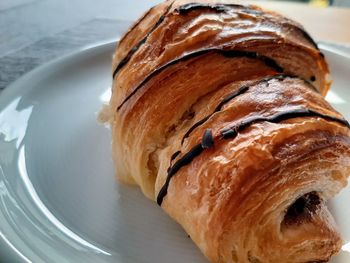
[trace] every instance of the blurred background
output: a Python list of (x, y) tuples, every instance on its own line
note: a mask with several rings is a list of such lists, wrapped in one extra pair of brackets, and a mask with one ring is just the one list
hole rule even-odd
[[(306, 3), (317, 6), (321, 6), (323, 7), (331, 5), (342, 6), (350, 6), (350, 1), (348, 0), (294, 0), (294, 2), (299, 2)], [(278, 1), (285, 1), (283, 0), (275, 0)]]
[[(108, 41), (117, 40), (127, 29), (129, 25), (151, 6), (163, 0), (33, 0), (0, 0), (0, 90), (4, 88), (19, 77), (34, 68), (53, 59), (75, 51), (87, 46)], [(311, 0), (277, 1), (260, 0), (255, 2), (284, 14), (302, 23), (317, 41), (327, 41), (350, 45), (350, 0)], [(236, 0), (243, 2), (247, 0)]]

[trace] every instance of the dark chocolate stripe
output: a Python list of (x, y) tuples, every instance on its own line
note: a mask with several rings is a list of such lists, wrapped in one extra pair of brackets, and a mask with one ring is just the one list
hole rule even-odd
[(172, 161), (182, 152), (180, 151), (175, 152), (171, 157), (170, 160), (170, 165), (167, 171), (169, 171), (169, 170), (171, 166)]
[(168, 187), (171, 179), (174, 174), (183, 166), (187, 165), (197, 156), (203, 151), (202, 145), (200, 144), (199, 144), (194, 147), (179, 160), (169, 169), (168, 168), (168, 173), (165, 184), (163, 186), (159, 192), (157, 198), (157, 203), (160, 207), (161, 205), (163, 200), (167, 193)]
[[(292, 75), (282, 74), (279, 74), (275, 75), (266, 77), (248, 85), (245, 85), (241, 87), (237, 90), (236, 91), (229, 94), (224, 98), (223, 99), (214, 110), (213, 112), (197, 122), (192, 126), (189, 129), (184, 135), (181, 141), (181, 144), (183, 144), (184, 140), (189, 137), (189, 136), (196, 128), (204, 123), (213, 115), (217, 112), (221, 111), (222, 107), (233, 99), (243, 94), (247, 91), (248, 91), (250, 87), (255, 86), (261, 83), (267, 82), (273, 79), (284, 79), (288, 77), (289, 78), (299, 78), (297, 77)], [(318, 93), (320, 92), (309, 82), (305, 80), (303, 80), (310, 88)]]
[[(186, 4), (176, 8), (175, 11), (182, 15), (186, 14), (191, 11), (198, 9), (211, 9), (217, 12), (225, 12), (229, 11), (231, 7), (241, 8), (243, 12), (250, 14), (259, 15), (263, 15), (264, 13), (263, 11), (252, 9), (248, 6), (241, 5), (237, 4), (213, 4), (191, 3)], [(134, 53), (138, 50), (140, 46), (146, 42), (150, 34), (162, 23), (166, 16), (169, 12), (174, 2), (167, 8), (166, 12), (159, 18), (159, 19), (152, 28), (141, 41), (137, 44), (130, 50), (125, 58), (120, 62), (116, 68), (113, 73), (113, 79), (119, 71), (130, 59)], [(286, 23), (301, 32), (304, 37), (318, 50), (319, 50), (317, 43), (313, 39), (308, 32), (303, 29), (303, 28), (291, 23)], [(139, 20), (139, 22), (134, 25), (132, 29), (127, 32), (128, 33), (119, 41), (123, 41), (126, 36), (128, 34), (148, 15), (152, 8), (144, 15), (144, 17)]]
[(145, 13), (144, 14), (133, 26), (129, 29), (119, 41), (119, 45), (121, 44), (132, 31), (145, 19), (155, 7), (154, 6), (151, 8)]
[(170, 61), (156, 69), (152, 72), (139, 84), (137, 86), (122, 102), (117, 108), (118, 111), (138, 90), (153, 77), (157, 74), (169, 67), (173, 65), (182, 61), (186, 61), (192, 58), (212, 52), (213, 53), (218, 53), (223, 55), (223, 56), (232, 58), (239, 57), (245, 57), (249, 58), (258, 59), (263, 62), (268, 66), (272, 68), (279, 73), (283, 72), (283, 68), (277, 64), (277, 62), (270, 58), (265, 56), (259, 55), (258, 53), (254, 52), (234, 50), (229, 50), (214, 48), (205, 49), (196, 51), (188, 53), (180, 57)]
[[(181, 144), (183, 144), (184, 140), (189, 137), (189, 136), (192, 132), (194, 130), (199, 126), (206, 122), (212, 115), (221, 110), (224, 105), (236, 97), (243, 94), (248, 90), (250, 86), (256, 85), (260, 83), (265, 81), (265, 79), (262, 79), (257, 82), (250, 85), (245, 85), (241, 87), (236, 91), (229, 94), (222, 100), (214, 110), (213, 112), (197, 122), (192, 126), (189, 129), (184, 135), (181, 141)], [(280, 75), (275, 75), (278, 76), (282, 76)]]
[(175, 11), (176, 12), (181, 15), (183, 15), (187, 14), (191, 11), (201, 9), (209, 9), (213, 10), (217, 12), (226, 12), (230, 10), (231, 10), (232, 7), (241, 8), (246, 8), (246, 10), (250, 10), (248, 6), (237, 4), (216, 4), (192, 3), (188, 3), (186, 4), (185, 4), (176, 8)]
[(171, 161), (175, 159), (181, 152), (182, 151), (178, 151), (176, 152), (172, 155), (170, 159)]
[(249, 89), (247, 86), (243, 86), (238, 90), (237, 91), (230, 94), (222, 100), (218, 106), (217, 106), (213, 112), (197, 122), (192, 126), (190, 128), (184, 135), (181, 141), (181, 143), (182, 145), (184, 141), (192, 132), (194, 130), (199, 126), (206, 122), (214, 113), (220, 111), (222, 107), (225, 104), (232, 99), (244, 93)]
[(201, 143), (202, 148), (204, 149), (208, 149), (213, 147), (214, 145), (214, 141), (211, 129), (206, 129), (206, 130), (203, 135)]
[[(175, 11), (181, 15), (187, 14), (189, 12), (198, 9), (211, 9), (217, 12), (226, 12), (230, 10), (230, 9), (234, 7), (243, 9), (240, 11), (250, 14), (258, 15), (262, 15), (265, 13), (259, 10), (251, 9), (251, 7), (237, 4), (212, 4), (190, 3), (187, 4), (183, 5), (176, 8)], [(155, 31), (158, 27), (164, 20), (166, 16), (169, 12), (174, 2), (172, 2), (164, 13), (155, 24), (152, 28), (146, 35), (146, 36), (137, 43), (128, 53), (121, 61), (117, 66), (113, 73), (113, 79), (117, 75), (120, 70), (126, 65), (133, 55), (147, 40), (150, 34)], [(311, 36), (302, 28), (296, 25), (291, 23), (286, 23), (290, 26), (300, 31), (303, 36), (318, 50), (319, 50), (317, 43), (313, 40)], [(133, 28), (143, 20), (142, 18)], [(120, 42), (124, 40), (125, 36), (120, 40)], [(126, 33), (129, 34), (132, 30), (132, 29)], [(151, 11), (150, 9), (149, 11), (143, 18)]]
[(117, 66), (113, 73), (113, 79), (121, 69), (126, 65), (133, 55), (147, 40), (150, 34), (155, 31), (158, 27), (164, 20), (167, 14), (171, 8), (173, 4), (173, 3), (169, 5), (165, 12), (153, 26), (150, 31), (146, 34), (144, 38), (139, 41), (128, 53), (121, 61)]
[(306, 31), (302, 28), (298, 27), (294, 25), (295, 27), (295, 28), (299, 29), (303, 36), (318, 50), (319, 50), (318, 44), (317, 44), (307, 31)]
[[(162, 16), (159, 19), (152, 28), (141, 41), (138, 42), (128, 53), (117, 66), (113, 73), (113, 79), (118, 73), (126, 64), (131, 58), (132, 56), (140, 47), (142, 45), (146, 42), (150, 34), (155, 31), (158, 27), (164, 20), (166, 16), (169, 12), (175, 1), (173, 1), (169, 6)], [(243, 7), (245, 6), (239, 5), (225, 5), (219, 4), (215, 5), (211, 5), (196, 3), (189, 3), (178, 7), (174, 10), (178, 13), (182, 15), (186, 13), (195, 9), (204, 8), (208, 8), (213, 9), (219, 12), (220, 11), (227, 11), (229, 6)], [(138, 23), (134, 25), (132, 29), (127, 32), (128, 35), (141, 21), (145, 17), (148, 15), (152, 8), (151, 8)], [(125, 34), (125, 36), (119, 41), (123, 41), (126, 36)]]
[(266, 121), (267, 122), (278, 123), (282, 121), (294, 118), (303, 117), (319, 117), (324, 119), (328, 121), (332, 121), (337, 122), (350, 128), (349, 123), (345, 119), (341, 119), (331, 116), (320, 113), (313, 110), (301, 108), (297, 109), (291, 111), (279, 113), (268, 117), (259, 116), (255, 116), (249, 117), (242, 121), (239, 125), (227, 128), (221, 131), (221, 135), (223, 139), (233, 138), (237, 136), (238, 132), (243, 130), (251, 125), (255, 123), (260, 122)]
[[(193, 3), (189, 3), (182, 6), (176, 8), (175, 11), (182, 15), (196, 9), (208, 9), (208, 8), (216, 11), (217, 12), (225, 12), (230, 11), (232, 7), (237, 8), (242, 8), (242, 12), (255, 15), (262, 15), (266, 14), (263, 11), (254, 9), (254, 8), (248, 5), (232, 4), (213, 4)], [(297, 29), (302, 34), (304, 38), (308, 41), (318, 50), (319, 50), (318, 46), (317, 44), (309, 34), (303, 27), (300, 27), (292, 23), (282, 23)]]
[[(282, 121), (294, 118), (305, 117), (318, 117), (324, 119), (328, 121), (333, 121), (341, 124), (346, 126), (346, 127), (350, 128), (349, 123), (345, 119), (341, 119), (331, 116), (320, 113), (313, 110), (308, 109), (304, 108), (300, 108), (285, 112), (280, 113), (267, 117), (259, 116), (251, 117), (243, 121), (239, 124), (225, 129), (220, 132), (219, 136), (216, 136), (216, 139), (231, 139), (236, 137), (239, 132), (251, 125), (255, 123), (264, 121), (274, 123), (278, 123)], [(171, 178), (184, 166), (189, 164), (198, 156), (204, 151), (204, 149), (201, 143), (195, 146), (175, 163), (168, 171), (168, 174), (165, 183), (159, 192), (157, 198), (157, 203), (161, 206), (163, 200), (167, 193)]]
[(226, 12), (233, 9), (230, 8), (241, 8), (241, 10), (238, 10), (248, 14), (259, 15), (263, 15), (264, 13), (263, 11), (254, 9), (254, 7), (250, 5), (232, 4), (227, 3), (225, 4), (214, 4), (194, 3), (190, 3), (183, 5), (176, 8), (175, 11), (181, 15), (187, 14), (191, 11), (201, 9), (209, 9), (213, 10), (217, 12)]

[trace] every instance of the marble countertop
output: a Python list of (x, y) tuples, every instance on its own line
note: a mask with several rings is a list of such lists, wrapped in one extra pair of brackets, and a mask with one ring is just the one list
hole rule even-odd
[[(111, 40), (116, 40), (127, 30), (128, 26), (148, 8), (162, 0), (149, 0), (145, 1), (135, 0), (102, 0), (97, 2), (93, 0), (0, 0), (0, 90), (5, 88), (11, 83), (30, 70), (53, 59), (75, 51), (90, 45)], [(350, 9), (342, 8), (316, 8), (298, 4), (275, 2), (264, 2), (258, 2), (264, 6), (282, 13), (303, 23), (315, 38), (319, 41), (337, 42), (344, 46), (350, 46), (350, 32), (347, 28), (350, 24)]]
[(162, 0), (149, 0), (145, 1), (133, 0), (103, 0), (99, 1), (89, 0), (0, 0), (0, 90), (5, 88), (12, 82), (22, 75), (38, 66), (58, 57), (62, 56), (93, 44), (110, 40), (116, 40), (127, 30), (128, 26), (142, 14), (146, 9)]

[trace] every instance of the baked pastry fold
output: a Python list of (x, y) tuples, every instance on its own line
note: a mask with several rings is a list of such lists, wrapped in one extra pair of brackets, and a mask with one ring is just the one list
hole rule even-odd
[(141, 17), (120, 41), (114, 55), (112, 98), (103, 113), (104, 119), (112, 125), (113, 155), (118, 177), (123, 182), (139, 185), (145, 195), (156, 202), (175, 220), (181, 225), (211, 262), (282, 262), (325, 262), (341, 248), (341, 239), (333, 219), (326, 206), (326, 201), (346, 186), (350, 168), (350, 134), (348, 122), (323, 99), (330, 86), (328, 66), (317, 45), (299, 23), (255, 6), (237, 4), (227, 1), (165, 1), (151, 9)]

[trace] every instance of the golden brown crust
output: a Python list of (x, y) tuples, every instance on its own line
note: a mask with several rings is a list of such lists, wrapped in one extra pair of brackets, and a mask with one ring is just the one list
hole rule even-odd
[[(344, 127), (338, 127), (348, 134), (344, 137), (324, 136), (330, 124), (320, 120), (302, 120), (289, 124), (276, 125), (267, 123), (256, 124), (241, 134), (233, 141), (226, 141), (216, 145), (213, 149), (202, 154), (190, 164), (179, 171), (172, 181), (162, 206), (176, 221), (180, 222), (193, 239), (213, 262), (232, 262), (248, 262), (248, 253), (264, 262), (279, 262), (280, 258), (287, 258), (288, 252), (297, 258), (292, 262), (306, 262), (323, 253), (328, 257), (340, 246), (339, 235), (332, 224), (325, 224), (321, 231), (313, 228), (312, 235), (303, 232), (307, 226), (303, 225), (300, 230), (294, 232), (292, 238), (285, 238), (280, 229), (285, 211), (297, 198), (309, 192), (316, 191), (325, 199), (331, 197), (346, 184), (346, 178), (349, 171), (349, 133)], [(309, 251), (303, 255), (293, 255), (294, 250), (290, 248), (290, 244), (300, 245), (304, 242), (309, 242), (310, 246), (317, 245), (317, 236), (329, 228), (333, 231), (327, 231), (324, 237), (335, 249), (324, 248), (325, 250)], [(166, 165), (160, 168), (159, 174), (165, 173)], [(230, 259), (233, 250), (238, 260)], [(336, 182), (333, 178), (333, 174), (340, 174)], [(325, 208), (319, 211), (326, 214)], [(332, 130), (336, 134), (340, 131)], [(348, 157), (344, 158), (344, 151)], [(271, 253), (276, 253), (275, 258)], [(305, 261), (301, 260), (304, 255)], [(328, 156), (332, 152), (332, 157)]]
[[(151, 27), (154, 31), (145, 39), (145, 43), (138, 47), (128, 63), (119, 72), (116, 77), (116, 83), (123, 83), (123, 88), (119, 90), (119, 100), (115, 103), (119, 105), (146, 76), (169, 61), (181, 57), (185, 54), (209, 48), (244, 50), (253, 50), (259, 54), (274, 58), (288, 73), (300, 76), (308, 80), (312, 77), (316, 78), (315, 85), (325, 94), (328, 88), (328, 83), (323, 74), (329, 70), (320, 52), (314, 48), (313, 44), (301, 34), (302, 30), (296, 30), (296, 26), (289, 23), (280, 16), (273, 16), (269, 13), (262, 15), (245, 13), (246, 6), (237, 6), (230, 7), (223, 11), (209, 8), (196, 8), (184, 13), (176, 12), (177, 1), (169, 12), (162, 5), (161, 14), (168, 13), (156, 29), (152, 28), (157, 22), (153, 23)], [(261, 10), (254, 7), (249, 7), (248, 10)], [(279, 50), (274, 52), (272, 48)]]
[(341, 248), (341, 239), (325, 202), (346, 186), (350, 168), (350, 132), (348, 123), (323, 99), (330, 85), (327, 63), (314, 42), (299, 24), (272, 12), (266, 11), (254, 6), (237, 5), (230, 1), (197, 0), (179, 0), (165, 2), (149, 10), (123, 38), (116, 50), (113, 62), (114, 77), (112, 98), (104, 116), (112, 125), (113, 154), (118, 176), (124, 182), (138, 185), (146, 196), (157, 201), (168, 214), (182, 225), (202, 251), (212, 262), (282, 262), (301, 262), (326, 261)]
[(168, 7), (168, 3), (163, 3), (155, 7), (153, 7), (146, 12), (130, 29), (119, 41), (114, 54), (112, 68), (115, 69), (121, 61), (125, 58), (135, 45), (136, 45), (141, 41), (157, 22)]

